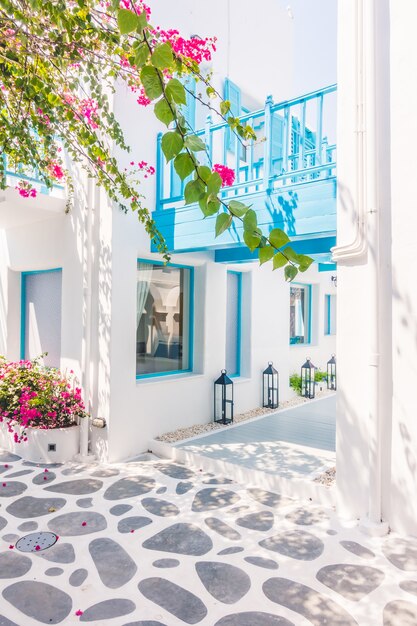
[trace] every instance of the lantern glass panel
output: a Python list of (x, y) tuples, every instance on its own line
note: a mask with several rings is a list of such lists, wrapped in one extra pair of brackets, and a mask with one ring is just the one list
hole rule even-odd
[(301, 395), (311, 399), (315, 397), (315, 366), (311, 363), (310, 359), (307, 359), (306, 363), (302, 366), (301, 371)]
[(214, 421), (225, 424), (233, 422), (233, 382), (226, 376), (226, 372), (224, 369), (219, 379), (215, 382), (214, 389)]
[(267, 369), (263, 372), (263, 407), (272, 408), (277, 408), (279, 403), (278, 390), (278, 372), (272, 366), (272, 362), (270, 362)]
[(331, 359), (328, 361), (327, 366), (327, 388), (331, 390), (336, 390), (337, 388), (336, 366), (336, 362), (335, 355), (332, 355)]

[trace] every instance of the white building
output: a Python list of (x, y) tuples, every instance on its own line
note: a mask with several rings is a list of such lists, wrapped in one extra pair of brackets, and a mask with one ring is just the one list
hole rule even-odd
[[(172, 265), (164, 267), (158, 254), (151, 252), (149, 239), (133, 214), (126, 215), (110, 205), (102, 192), (75, 171), (76, 206), (66, 215), (63, 191), (28, 199), (20, 198), (11, 186), (2, 196), (0, 206), (0, 351), (10, 359), (31, 358), (47, 350), (46, 363), (74, 370), (80, 376), (92, 415), (107, 419), (105, 429), (92, 429), (91, 449), (100, 459), (120, 460), (146, 451), (150, 439), (167, 431), (213, 420), (213, 383), (223, 367), (234, 377), (236, 414), (261, 405), (261, 373), (271, 360), (280, 373), (280, 400), (291, 397), (288, 379), (309, 357), (322, 370), (335, 349), (336, 271), (329, 254), (336, 232), (335, 125), (335, 87), (328, 88), (328, 66), (321, 83), (320, 68), (314, 62), (314, 51), (309, 50), (309, 81), (317, 71), (316, 92), (306, 96), (298, 92), (299, 74), (293, 51), (303, 45), (297, 37), (297, 19), (288, 14), (286, 3), (269, 0), (259, 5), (249, 41), (245, 23), (254, 6), (249, 1), (212, 2), (206, 11), (191, 0), (183, 0), (173, 13), (168, 1), (155, 3), (154, 20), (164, 26), (178, 26), (185, 34), (218, 35), (218, 51), (213, 62), (214, 80), (219, 90), (227, 94), (236, 112), (249, 118), (266, 141), (244, 150), (224, 127), (206, 124), (206, 109), (189, 104), (187, 116), (211, 140), (213, 161), (234, 167), (240, 184), (225, 193), (242, 195), (252, 201), (266, 230), (279, 225), (287, 230), (297, 250), (313, 255), (317, 262), (291, 286), (269, 267), (259, 267), (240, 240), (240, 232), (233, 230), (215, 241), (213, 220), (204, 220), (197, 206), (183, 207), (181, 185), (156, 156), (157, 176), (145, 185), (148, 204), (172, 251)], [(120, 88), (114, 100), (114, 111), (123, 124), (133, 155), (120, 158), (155, 162), (159, 126), (152, 113), (138, 107), (130, 94)], [(327, 25), (316, 19), (316, 37), (325, 46)], [(252, 62), (262, 42), (263, 67)], [(265, 62), (273, 60), (271, 71), (265, 71)]]

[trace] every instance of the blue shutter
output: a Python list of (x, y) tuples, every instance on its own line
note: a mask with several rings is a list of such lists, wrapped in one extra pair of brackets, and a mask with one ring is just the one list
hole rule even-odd
[[(186, 89), (193, 93), (186, 91), (186, 105), (182, 105), (181, 109), (185, 119), (188, 131), (195, 128), (195, 99), (192, 94), (195, 93), (196, 80), (189, 76), (185, 81)], [(170, 176), (171, 182), (170, 195), (171, 199), (177, 199), (182, 197), (185, 184), (189, 181), (187, 180), (183, 182), (176, 173), (173, 165), (173, 161), (171, 161), (171, 169)]]
[(284, 124), (284, 118), (276, 113), (272, 116), (271, 141), (271, 150), (272, 172), (277, 175), (282, 174), (283, 164), (282, 160), (283, 154), (283, 146)]
[[(241, 114), (241, 91), (238, 86), (228, 79), (226, 79), (224, 86), (224, 99), (229, 101), (231, 105), (230, 108), (230, 114), (238, 118)], [(225, 140), (226, 150), (234, 151), (235, 146), (234, 135), (230, 129), (226, 129)]]

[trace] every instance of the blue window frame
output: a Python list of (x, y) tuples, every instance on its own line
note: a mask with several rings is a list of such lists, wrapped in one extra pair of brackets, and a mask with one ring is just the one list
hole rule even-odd
[[(224, 99), (230, 102), (230, 114), (235, 117), (239, 117), (241, 114), (241, 91), (239, 87), (230, 80), (226, 78), (224, 85)], [(226, 151), (229, 150), (233, 152), (235, 147), (234, 135), (231, 129), (226, 129), (225, 134), (225, 145)]]
[(311, 285), (296, 284), (294, 282), (290, 287), (290, 345), (303, 344), (307, 344), (311, 342)]
[(226, 369), (229, 376), (239, 376), (241, 367), (241, 339), (242, 287), (242, 273), (228, 270), (227, 275), (226, 321)]
[(137, 259), (137, 281), (136, 354), (136, 378), (144, 378), (189, 372), (193, 369), (193, 290), (194, 276), (192, 267), (173, 264), (166, 265), (159, 261)]
[(336, 295), (326, 294), (325, 297), (325, 320), (324, 318), (325, 326), (325, 335), (332, 335), (336, 334)]

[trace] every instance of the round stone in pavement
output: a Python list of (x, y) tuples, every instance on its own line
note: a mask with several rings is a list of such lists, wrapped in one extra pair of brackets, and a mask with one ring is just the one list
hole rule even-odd
[(17, 496), (24, 492), (27, 488), (27, 484), (17, 481), (7, 481), (7, 483), (5, 478), (4, 482), (0, 482), (0, 497), (4, 497), (8, 498)]
[(0, 532), (7, 524), (8, 523), (6, 519), (0, 516)]
[(259, 511), (261, 512), (252, 513), (237, 519), (236, 524), (242, 527), (253, 530), (260, 531), (267, 531), (271, 529), (274, 523), (274, 516), (272, 512), (268, 511)]
[(120, 520), (118, 524), (118, 531), (121, 533), (129, 533), (133, 530), (136, 530), (144, 527), (152, 523), (152, 521), (150, 518), (142, 516), (131, 516), (133, 517), (128, 517)]
[(18, 526), (18, 530), (24, 532), (30, 532), (36, 530), (38, 527), (38, 523), (34, 521), (27, 521), (29, 522), (24, 522)]
[(225, 563), (208, 561), (196, 562), (195, 568), (202, 583), (206, 589), (216, 600), (226, 604), (232, 604), (238, 601), (249, 591), (251, 584), (249, 576), (241, 569), (235, 566)]
[(276, 577), (268, 579), (263, 585), (262, 589), (266, 597), (271, 601), (287, 608), (301, 615), (311, 622), (312, 626), (322, 626), (326, 624), (329, 626), (358, 626), (356, 620), (343, 608), (337, 603), (320, 593), (307, 586), (289, 579)]
[(240, 499), (239, 495), (232, 491), (219, 488), (204, 488), (195, 495), (192, 505), (192, 511), (197, 512), (205, 511), (222, 508), (237, 503)]
[(115, 516), (119, 516), (129, 511), (133, 508), (131, 505), (123, 504), (113, 506), (110, 510), (110, 513)]
[(130, 581), (137, 571), (137, 565), (123, 548), (115, 541), (109, 538), (99, 538), (92, 541), (89, 545), (89, 551), (101, 579), (104, 585), (109, 588), (114, 589), (118, 588)]
[(80, 622), (91, 622), (93, 621), (110, 619), (127, 615), (135, 610), (136, 606), (131, 600), (119, 598), (111, 599), (100, 602), (92, 606), (85, 610), (80, 618)]
[(62, 568), (56, 567), (51, 567), (53, 568), (49, 568), (45, 571), (45, 575), (53, 577), (54, 576), (58, 576), (64, 573), (64, 571)]
[(31, 559), (14, 551), (9, 550), (9, 551), (0, 553), (0, 579), (17, 578), (23, 576), (31, 569), (32, 563)]
[(22, 581), (13, 584), (4, 589), (3, 594), (4, 599), (9, 602), (12, 606), (31, 618), (35, 619), (44, 624), (57, 624), (63, 621), (69, 614), (72, 608), (72, 601), (69, 595), (58, 588), (46, 583), (34, 581)]
[(83, 584), (83, 583), (86, 579), (88, 575), (88, 571), (84, 568), (80, 568), (76, 570), (75, 569), (72, 573), (69, 578), (69, 582), (71, 586), (76, 587), (77, 587)]
[(177, 484), (176, 488), (176, 492), (178, 495), (182, 495), (186, 493), (193, 488), (193, 483), (189, 482), (184, 482), (182, 481)]
[(66, 504), (66, 500), (62, 498), (56, 498), (52, 497), (46, 498), (38, 498), (30, 496), (25, 496), (13, 502), (6, 508), (6, 512), (19, 518), (31, 518), (51, 514), (50, 508), (52, 508), (56, 511), (62, 508)]
[(278, 564), (274, 560), (261, 557), (253, 556), (248, 556), (250, 557), (245, 557), (245, 561), (253, 565), (268, 569), (275, 570), (279, 568)]
[(294, 500), (284, 496), (258, 488), (252, 488), (247, 490), (249, 495), (255, 500), (266, 506), (273, 508), (285, 506), (289, 505), (294, 503)]
[(227, 478), (210, 478), (203, 481), (203, 484), (230, 484), (236, 482), (231, 479)]
[(358, 601), (376, 589), (384, 581), (384, 574), (381, 570), (367, 566), (352, 564), (336, 564), (326, 566), (322, 568), (317, 572), (316, 577), (320, 582), (349, 600)]
[(166, 558), (164, 559), (160, 559), (153, 562), (153, 566), (157, 568), (173, 568), (179, 566), (180, 562), (179, 560), (175, 559)]
[(176, 584), (162, 578), (155, 577), (146, 579), (140, 582), (138, 586), (140, 592), (149, 600), (153, 602), (187, 624), (196, 624), (206, 617), (207, 613), (207, 609), (201, 600), (196, 596), (190, 592)]
[(353, 541), (340, 541), (340, 544), (348, 551), (363, 559), (371, 559), (375, 557), (375, 553), (358, 543)]
[(407, 592), (417, 596), (417, 581), (401, 581), (399, 585), (401, 589)]
[(184, 466), (178, 465), (171, 463), (160, 463), (154, 465), (155, 469), (168, 476), (176, 479), (185, 480), (192, 478), (194, 475), (193, 471)]
[(211, 538), (202, 530), (199, 527), (189, 523), (177, 523), (166, 528), (143, 542), (143, 548), (157, 551), (194, 556), (202, 556), (211, 550), (213, 546)]
[(114, 468), (100, 468), (91, 473), (91, 476), (96, 477), (111, 477), (119, 475), (120, 471)]
[(65, 564), (68, 563), (73, 563), (75, 560), (75, 553), (72, 544), (68, 543), (57, 543), (49, 549), (41, 553), (37, 553), (40, 557), (48, 561)]
[(99, 513), (86, 511), (63, 514), (52, 519), (47, 523), (50, 530), (60, 536), (75, 536), (88, 534), (104, 530), (107, 526), (106, 518)]
[(3, 535), (2, 539), (8, 543), (14, 543), (19, 539), (19, 535), (15, 534), (7, 534)]
[(164, 517), (170, 517), (178, 515), (180, 511), (176, 505), (168, 501), (161, 499), (148, 497), (141, 500), (142, 506), (150, 513), (157, 516)]
[(238, 553), (244, 551), (244, 548), (239, 546), (234, 546), (221, 550), (222, 551), (218, 552), (218, 555), (228, 555)]
[(103, 481), (93, 478), (87, 478), (83, 479), (76, 479), (60, 483), (56, 483), (53, 485), (45, 488), (46, 491), (71, 495), (82, 495), (94, 493), (100, 490), (103, 485)]
[(402, 600), (395, 600), (390, 602), (385, 606), (383, 614), (383, 626), (416, 626), (417, 622), (417, 606), (409, 602)]
[(396, 567), (404, 571), (417, 571), (417, 539), (411, 540), (397, 537), (393, 537), (386, 540), (382, 546), (382, 550), (386, 558)]
[(120, 479), (108, 487), (103, 496), (104, 500), (118, 500), (145, 494), (152, 490), (155, 486), (155, 480), (146, 476), (139, 476), (141, 475)]
[(329, 519), (329, 515), (323, 509), (317, 508), (306, 508), (300, 507), (295, 509), (286, 515), (286, 519), (298, 525), (313, 525)]
[[(21, 470), (8, 474), (4, 477), (6, 479), (15, 478), (29, 474), (33, 473), (34, 470), (33, 469), (30, 469), (26, 470)], [(7, 468), (4, 468), (4, 470), (5, 472)]]
[(230, 540), (238, 540), (241, 538), (241, 534), (230, 526), (221, 520), (217, 518), (213, 517), (209, 517), (205, 519), (206, 525), (212, 530), (216, 532), (222, 536)]
[(32, 480), (33, 484), (40, 485), (46, 485), (56, 479), (56, 474), (53, 472), (47, 471), (49, 472), (42, 472), (36, 475)]
[(90, 508), (94, 505), (93, 504), (91, 496), (90, 498), (82, 498), (77, 500), (76, 503), (80, 508)]
[(324, 544), (319, 538), (305, 531), (299, 530), (293, 531), (283, 531), (273, 536), (259, 542), (259, 545), (267, 549), (298, 560), (311, 561), (319, 557), (322, 553), (324, 549)]
[(167, 487), (165, 486), (161, 486), (163, 487), (158, 488), (156, 492), (158, 494), (162, 494), (166, 493), (167, 489)]
[(21, 459), (21, 457), (6, 451), (0, 451), (0, 463), (9, 463), (17, 461)]
[[(126, 624), (123, 626), (164, 626), (166, 625), (158, 621), (154, 621), (144, 620), (146, 621), (132, 622), (128, 623), (130, 624)], [(6, 626), (8, 626), (7, 623)]]
[(263, 612), (252, 611), (250, 612), (238, 613), (229, 615), (222, 618), (214, 625), (216, 626), (295, 626), (294, 623), (283, 617)]

